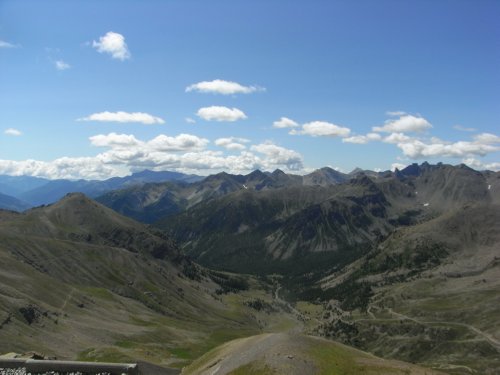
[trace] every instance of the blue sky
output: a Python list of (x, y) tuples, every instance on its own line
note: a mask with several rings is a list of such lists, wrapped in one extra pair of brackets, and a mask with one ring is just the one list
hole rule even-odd
[(477, 169), (500, 169), (500, 1), (421, 1), (205, 1), (44, 1), (4, 0), (0, 2), (0, 174), (22, 174), (56, 178), (105, 178), (143, 169), (174, 170), (205, 175), (223, 170), (243, 174), (257, 168), (302, 173), (327, 165), (347, 172), (356, 167), (384, 170), (426, 160), (430, 162), (465, 163)]

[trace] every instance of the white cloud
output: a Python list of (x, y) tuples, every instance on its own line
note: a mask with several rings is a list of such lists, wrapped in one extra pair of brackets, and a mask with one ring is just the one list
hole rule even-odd
[(132, 135), (112, 133), (110, 133), (106, 135), (101, 134), (90, 137), (89, 139), (92, 145), (98, 147), (115, 147), (117, 148), (122, 147), (127, 148), (125, 147), (137, 146), (142, 143)]
[(66, 70), (71, 68), (71, 66), (67, 63), (62, 60), (56, 60), (54, 63), (57, 70)]
[(99, 42), (93, 41), (92, 47), (96, 48), (99, 53), (106, 53), (111, 54), (112, 58), (117, 59), (123, 61), (130, 58), (131, 55), (129, 51), (123, 35), (111, 31), (102, 36), (99, 38)]
[(243, 143), (248, 143), (249, 141), (248, 139), (242, 138), (232, 137), (228, 137), (230, 138), (221, 138), (217, 139), (214, 143), (218, 146), (223, 147), (231, 151), (241, 151), (247, 148), (246, 147)]
[(407, 142), (411, 140), (412, 138), (402, 133), (391, 133), (391, 134), (383, 138), (383, 142), (387, 143), (391, 143), (395, 144)]
[(309, 135), (315, 137), (321, 136), (334, 137), (348, 137), (350, 133), (350, 129), (348, 128), (339, 126), (328, 122), (320, 121), (314, 121), (302, 125), (302, 130), (298, 130), (292, 129), (289, 133), (293, 135), (301, 134), (304, 135)]
[(204, 148), (209, 142), (207, 139), (201, 138), (197, 136), (188, 134), (181, 134), (175, 137), (170, 137), (162, 134), (151, 140), (147, 144), (153, 151), (170, 152), (193, 150), (200, 150)]
[(278, 128), (289, 128), (298, 127), (299, 125), (298, 123), (293, 120), (286, 117), (282, 117), (278, 120), (273, 122), (273, 127)]
[(204, 81), (193, 84), (187, 87), (185, 91), (188, 92), (194, 91), (202, 93), (213, 93), (225, 95), (238, 94), (247, 94), (252, 93), (258, 91), (265, 91), (265, 89), (257, 86), (245, 86), (235, 82), (217, 79), (212, 81)]
[(473, 132), (477, 131), (477, 129), (472, 127), (464, 127), (460, 125), (454, 125), (453, 128), (460, 131), (469, 132)]
[(427, 120), (422, 117), (416, 117), (412, 115), (405, 114), (396, 119), (387, 120), (384, 126), (380, 127), (372, 127), (373, 131), (378, 132), (386, 132), (390, 133), (397, 132), (420, 132), (433, 127)]
[(22, 134), (22, 132), (17, 129), (11, 128), (9, 128), (4, 131), (4, 134), (14, 136), (21, 136)]
[(0, 40), (0, 48), (17, 48), (18, 46), (2, 40)]
[(162, 124), (166, 122), (162, 119), (151, 115), (146, 113), (140, 112), (135, 112), (131, 113), (120, 111), (114, 112), (104, 111), (106, 112), (95, 113), (90, 115), (86, 117), (77, 119), (77, 121), (91, 121), (110, 122), (114, 122), (127, 123), (136, 122), (146, 124)]
[(106, 135), (101, 134), (90, 137), (89, 139), (92, 145), (98, 147), (108, 147), (114, 150), (133, 152), (140, 148), (144, 152), (166, 152), (189, 151), (204, 149), (209, 142), (207, 139), (201, 138), (194, 135), (186, 134), (180, 134), (174, 137), (172, 137), (162, 134), (147, 142), (140, 141), (133, 135), (110, 133)]
[(500, 136), (495, 135), (490, 133), (482, 133), (473, 137), (476, 143), (487, 144), (495, 144), (500, 143)]
[(223, 122), (221, 121), (232, 122), (247, 118), (244, 112), (236, 108), (230, 108), (222, 106), (211, 106), (200, 108), (197, 112), (197, 116), (207, 121), (216, 121)]
[(185, 120), (185, 122), (190, 124), (194, 124), (196, 123), (196, 119), (195, 121), (194, 119), (190, 117), (186, 117)]
[(35, 176), (53, 179), (77, 179), (81, 178), (92, 179), (101, 179), (114, 176), (127, 174), (117, 168), (107, 166), (94, 157), (86, 157), (74, 158), (62, 157), (50, 162), (31, 160), (20, 161), (4, 160), (0, 160), (0, 174), (19, 176), (24, 175), (31, 176)]
[(484, 163), (481, 161), (474, 158), (467, 158), (462, 160), (462, 162), (470, 167), (475, 169), (478, 170), (485, 170), (500, 171), (500, 162)]
[(365, 135), (357, 135), (342, 139), (342, 142), (346, 143), (365, 144), (371, 141), (376, 141), (381, 140), (381, 138), (380, 134), (374, 133), (369, 133)]
[[(256, 169), (271, 170), (278, 168), (299, 173), (304, 171), (302, 157), (299, 153), (273, 144), (269, 142), (252, 146), (250, 151), (244, 150), (237, 154), (226, 154), (222, 151), (215, 151), (204, 149), (210, 141), (193, 135), (183, 134), (172, 136), (161, 135), (150, 140), (140, 140), (132, 135), (111, 133), (106, 135), (96, 135), (90, 138), (91, 144), (98, 147), (104, 147), (108, 149), (92, 157), (80, 157), (75, 158), (65, 157), (48, 162), (33, 160), (20, 161), (0, 160), (0, 174), (40, 176), (53, 179), (57, 178), (80, 179), (103, 179), (115, 176), (122, 176), (131, 172), (145, 169), (160, 170), (174, 170), (186, 173), (195, 173), (203, 175), (225, 171), (232, 173), (248, 173)], [(237, 140), (241, 143), (248, 143), (246, 139), (230, 137), (233, 141)]]
[(255, 151), (265, 155), (265, 164), (268, 168), (271, 167), (277, 167), (282, 165), (286, 166), (290, 170), (301, 170), (303, 167), (303, 160), (301, 154), (293, 150), (287, 149), (276, 145), (270, 142), (266, 142), (258, 145), (253, 145), (251, 148), (252, 151)]
[(416, 159), (430, 157), (460, 157), (483, 156), (492, 152), (499, 151), (500, 147), (484, 144), (474, 142), (460, 141), (452, 143), (435, 143), (427, 144), (419, 140), (413, 139), (411, 140), (397, 145), (403, 152), (403, 154), (413, 159)]
[(433, 136), (433, 137), (430, 138), (429, 141), (431, 144), (451, 144), (454, 143), (449, 141), (443, 140), (441, 138)]

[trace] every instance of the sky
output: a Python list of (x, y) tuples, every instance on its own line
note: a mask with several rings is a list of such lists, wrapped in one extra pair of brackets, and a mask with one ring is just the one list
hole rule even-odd
[(0, 174), (41, 176), (47, 178), (104, 179), (146, 169), (176, 171), (206, 175), (223, 171), (246, 174), (256, 169), (302, 174), (327, 166), (346, 172), (356, 169), (386, 170), (421, 162), (458, 164), (464, 163), (476, 169), (500, 170), (500, 2), (492, 0), (359, 0), (329, 1), (265, 0), (161, 1), (99, 0), (47, 1), (0, 0)]

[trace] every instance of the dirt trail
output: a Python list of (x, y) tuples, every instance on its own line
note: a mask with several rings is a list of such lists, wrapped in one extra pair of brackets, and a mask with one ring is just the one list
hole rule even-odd
[(71, 299), (72, 298), (74, 293), (76, 290), (73, 286), (71, 290), (68, 294), (63, 304), (60, 309), (60, 313), (62, 314), (67, 305), (67, 304)]
[(457, 326), (468, 328), (478, 335), (479, 335), (489, 342), (493, 346), (498, 350), (500, 350), (500, 341), (499, 341), (490, 335), (469, 324), (456, 322), (429, 321), (421, 321), (400, 313), (396, 312), (389, 308), (388, 310), (390, 314), (399, 318), (412, 321), (418, 324), (428, 325), (431, 324), (437, 324)]

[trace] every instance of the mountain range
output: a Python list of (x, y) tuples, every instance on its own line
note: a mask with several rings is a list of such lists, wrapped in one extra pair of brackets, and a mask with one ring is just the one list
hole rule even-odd
[[(260, 275), (280, 274), (285, 298), (298, 304), (306, 301), (322, 305), (328, 318), (315, 328), (317, 333), (378, 354), (459, 372), (462, 366), (490, 374), (498, 355), (500, 331), (498, 325), (500, 289), (494, 275), (499, 275), (500, 239), (495, 235), (500, 219), (500, 172), (477, 172), (467, 166), (424, 163), (393, 172), (371, 173), (360, 170), (348, 176), (323, 169), (305, 177), (284, 175), (280, 170), (273, 173), (254, 172), (246, 176), (219, 174), (187, 186), (160, 184), (147, 185), (141, 191), (128, 189), (107, 194), (97, 199), (120, 212), (150, 223), (170, 233), (185, 253), (204, 266), (232, 272)], [(476, 302), (472, 306), (465, 302), (468, 298)], [(459, 312), (447, 312), (453, 305)]]
[[(3, 266), (0, 275), (0, 313), (1, 351), (37, 350), (60, 357), (99, 360), (145, 360), (165, 366), (185, 367), (184, 373), (210, 373), (217, 368), (238, 373), (282, 373), (293, 361), (303, 373), (402, 373), (497, 374), (500, 345), (500, 199), (500, 172), (475, 171), (467, 166), (422, 163), (391, 172), (354, 171), (346, 175), (326, 167), (304, 176), (255, 171), (245, 176), (222, 173), (193, 181), (142, 182), (104, 193), (94, 201), (81, 194), (69, 194), (56, 203), (22, 212), (0, 211), (0, 254)], [(319, 336), (338, 342), (330, 344), (307, 335)], [(367, 351), (391, 361), (369, 358)], [(416, 363), (426, 367), (413, 367), (407, 363)]]
[(97, 180), (68, 180), (64, 179), (50, 180), (42, 178), (26, 176), (14, 176), (0, 175), (0, 194), (7, 196), (9, 200), (16, 199), (15, 204), (9, 203), (6, 197), (0, 197), (0, 208), (22, 211), (28, 207), (32, 207), (41, 205), (54, 203), (69, 193), (78, 192), (83, 193), (90, 197), (96, 197), (112, 190), (153, 182), (176, 181), (193, 182), (203, 178), (195, 175), (188, 175), (177, 172), (164, 171), (158, 172), (147, 170), (143, 170), (124, 177), (114, 177), (103, 181)]

